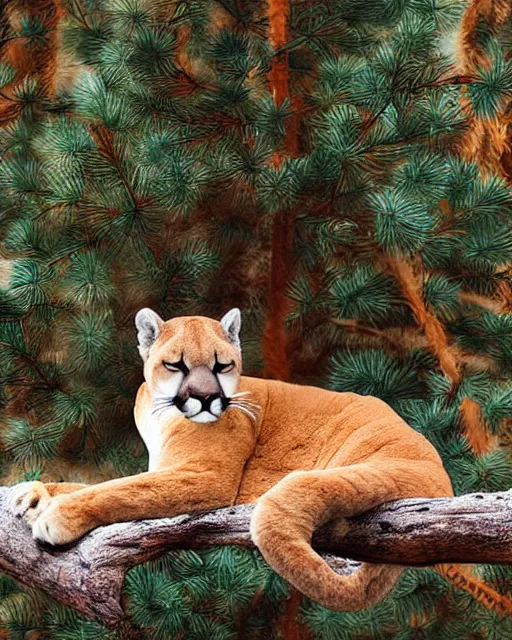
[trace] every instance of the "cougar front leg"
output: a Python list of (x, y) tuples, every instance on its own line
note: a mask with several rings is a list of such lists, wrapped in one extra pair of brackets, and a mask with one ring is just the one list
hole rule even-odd
[(75, 483), (45, 483), (38, 481), (27, 481), (19, 484), (11, 489), (9, 497), (8, 507), (12, 514), (25, 520), (28, 524), (32, 524), (35, 520), (50, 503), (51, 499), (55, 496), (63, 494), (68, 494), (83, 488), (88, 485)]
[(219, 478), (219, 473), (170, 470), (156, 472), (149, 472), (92, 485), (67, 495), (59, 495), (51, 499), (50, 503), (33, 523), (32, 529), (34, 539), (54, 545), (62, 545), (75, 541), (91, 530), (99, 526), (117, 522), (173, 516), (190, 511), (216, 507), (227, 506), (234, 501), (237, 485), (233, 485), (229, 478)]

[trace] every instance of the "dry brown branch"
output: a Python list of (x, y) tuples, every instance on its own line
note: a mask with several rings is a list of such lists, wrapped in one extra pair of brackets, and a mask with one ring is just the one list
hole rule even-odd
[[(98, 618), (105, 624), (112, 627), (120, 623), (125, 615), (121, 605), (121, 593), (125, 574), (128, 569), (172, 549), (206, 548), (216, 545), (234, 545), (253, 548), (249, 533), (252, 505), (245, 505), (163, 519), (114, 524), (96, 529), (74, 546), (64, 550), (42, 548), (33, 541), (29, 527), (9, 514), (6, 505), (10, 488), (0, 488), (0, 570), (24, 584), (41, 589), (85, 616)], [(410, 499), (393, 502), (340, 524), (332, 523), (325, 526), (314, 535), (313, 544), (333, 569), (344, 574), (359, 569), (358, 561), (371, 561), (414, 566), (427, 566), (440, 563), (512, 563), (512, 491), (499, 493), (476, 494), (440, 499)]]

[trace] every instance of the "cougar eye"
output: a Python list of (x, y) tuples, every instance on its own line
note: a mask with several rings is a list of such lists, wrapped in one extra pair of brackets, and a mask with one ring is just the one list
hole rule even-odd
[(187, 375), (189, 371), (187, 366), (183, 363), (183, 358), (178, 362), (173, 362), (173, 363), (165, 361), (162, 362), (163, 365), (168, 371), (173, 372), (178, 372), (180, 371)]
[(224, 364), (217, 361), (214, 366), (214, 370), (213, 368), (214, 373), (227, 373), (233, 370), (235, 365), (236, 364), (232, 361), (229, 363)]

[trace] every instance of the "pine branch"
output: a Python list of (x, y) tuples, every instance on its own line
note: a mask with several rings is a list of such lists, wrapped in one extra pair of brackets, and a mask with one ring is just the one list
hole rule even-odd
[(455, 385), (461, 381), (461, 374), (458, 364), (458, 353), (450, 343), (444, 327), (437, 317), (428, 309), (422, 297), (421, 290), (421, 279), (414, 273), (413, 265), (404, 258), (400, 259), (389, 255), (388, 262), (419, 325), (424, 331), (433, 352), (436, 356), (442, 370), (447, 377)]
[[(444, 326), (440, 321), (427, 307), (421, 293), (421, 283), (415, 273), (412, 265), (405, 258), (399, 259), (389, 255), (388, 262), (419, 325), (424, 331), (431, 349), (438, 359), (441, 369), (451, 382), (453, 391), (460, 384), (462, 376), (459, 364), (461, 359), (457, 348), (451, 344)], [(486, 429), (482, 414), (481, 408), (474, 399), (467, 397), (462, 400), (460, 408), (465, 426), (465, 432), (473, 452), (479, 455), (492, 450), (495, 444)]]
[[(354, 320), (333, 317), (329, 317), (328, 322), (346, 331), (356, 335), (375, 338), (379, 342), (384, 344), (394, 352), (399, 352), (403, 347), (403, 338), (400, 342), (392, 336), (389, 332), (366, 325), (363, 325)], [(404, 328), (402, 330), (405, 334), (408, 330)]]
[(57, 384), (48, 378), (41, 368), (36, 359), (28, 354), (24, 353), (18, 349), (15, 348), (12, 344), (5, 342), (0, 342), (0, 348), (8, 349), (16, 352), (16, 356), (25, 361), (36, 373), (42, 381), (46, 384), (48, 388), (53, 389), (58, 388)]
[[(163, 519), (116, 524), (99, 528), (85, 537), (75, 546), (62, 550), (42, 548), (32, 540), (30, 529), (7, 512), (6, 505), (11, 489), (4, 487), (0, 489), (0, 570), (24, 584), (44, 590), (54, 598), (88, 617), (96, 617), (111, 627), (118, 625), (126, 616), (120, 604), (124, 574), (130, 568), (172, 549), (207, 548), (216, 545), (235, 545), (250, 548), (254, 546), (250, 538), (249, 527), (253, 506), (245, 505)], [(483, 563), (512, 564), (512, 491), (498, 493), (470, 494), (453, 498), (431, 499), (408, 499), (386, 504), (370, 512), (345, 521), (342, 528), (331, 522), (313, 536), (313, 544), (332, 568), (339, 573), (350, 574), (360, 567), (354, 560), (427, 567), (441, 563)], [(512, 610), (512, 604), (505, 598), (500, 602), (503, 609)]]
[(467, 592), (481, 604), (489, 609), (497, 611), (501, 613), (510, 615), (512, 611), (512, 601), (504, 595), (498, 592), (469, 570), (457, 565), (447, 564), (440, 564), (435, 567), (437, 572), (456, 586), (456, 588)]
[(116, 169), (119, 179), (135, 207), (139, 203), (139, 199), (128, 179), (125, 173), (121, 158), (115, 147), (113, 133), (104, 124), (99, 124), (90, 126), (91, 134), (97, 145), (100, 155), (104, 158)]

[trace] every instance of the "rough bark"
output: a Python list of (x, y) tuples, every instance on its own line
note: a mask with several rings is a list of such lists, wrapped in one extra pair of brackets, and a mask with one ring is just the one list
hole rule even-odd
[[(83, 615), (97, 618), (110, 627), (120, 623), (125, 614), (121, 606), (121, 593), (125, 573), (130, 568), (172, 549), (206, 548), (215, 545), (234, 545), (253, 548), (249, 533), (252, 505), (245, 505), (163, 519), (114, 524), (96, 529), (71, 548), (61, 550), (42, 548), (32, 540), (29, 527), (6, 511), (9, 488), (0, 488), (0, 570), (24, 584), (44, 590), (57, 600), (72, 607)], [(512, 564), (512, 491), (499, 493), (472, 494), (449, 499), (409, 499), (390, 503), (340, 524), (332, 523), (325, 526), (314, 535), (313, 544), (336, 572), (349, 573), (358, 569), (360, 561), (372, 561), (415, 566), (425, 566), (446, 562)]]

